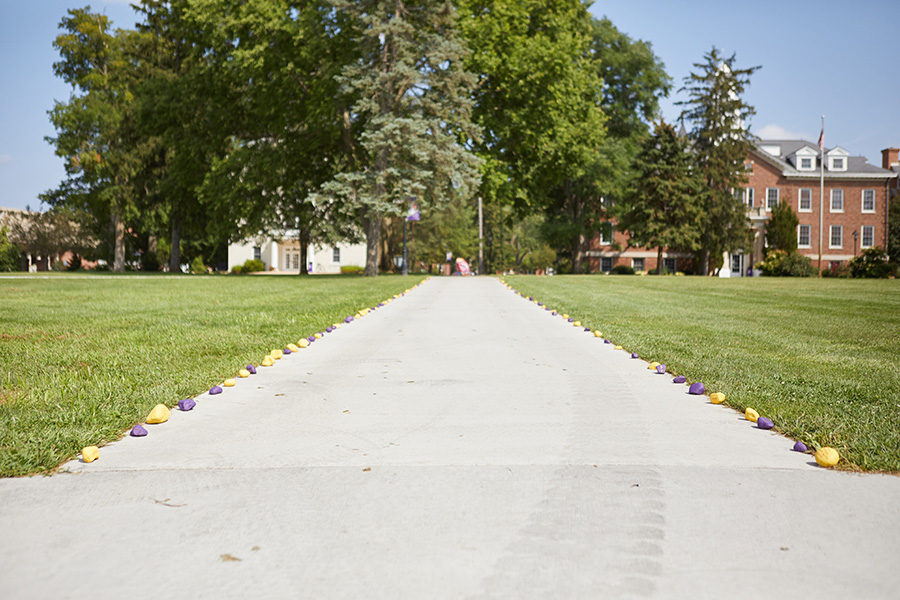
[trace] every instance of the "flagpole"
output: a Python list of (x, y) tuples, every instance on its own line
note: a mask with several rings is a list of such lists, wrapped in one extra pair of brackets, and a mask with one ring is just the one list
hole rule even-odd
[(819, 277), (822, 277), (822, 247), (824, 242), (823, 235), (824, 192), (824, 125), (825, 115), (821, 115), (822, 125), (819, 141), (820, 157), (820, 195), (819, 218), (818, 256), (818, 263)]

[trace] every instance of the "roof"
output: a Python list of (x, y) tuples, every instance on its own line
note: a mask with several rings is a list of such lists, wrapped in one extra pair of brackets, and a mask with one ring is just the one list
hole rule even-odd
[[(801, 171), (796, 168), (796, 158), (799, 151), (804, 148), (814, 149), (818, 154), (818, 145), (810, 141), (799, 139), (793, 140), (759, 140), (755, 143), (756, 147), (754, 153), (782, 171), (785, 177), (807, 178), (820, 176), (820, 169), (818, 163), (815, 171)], [(847, 160), (847, 169), (843, 171), (831, 171), (826, 167), (824, 171), (824, 177), (834, 179), (838, 178), (845, 179), (861, 178), (868, 179), (888, 179), (897, 177), (897, 173), (870, 164), (864, 156), (849, 156)], [(773, 149), (776, 145), (780, 151), (778, 157), (762, 148)], [(825, 150), (826, 154), (839, 146), (833, 148)]]

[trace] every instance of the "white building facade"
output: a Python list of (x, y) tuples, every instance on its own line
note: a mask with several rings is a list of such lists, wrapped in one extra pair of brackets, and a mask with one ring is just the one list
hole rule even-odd
[[(232, 270), (235, 266), (242, 266), (245, 261), (255, 259), (262, 261), (267, 272), (296, 273), (300, 271), (300, 246), (297, 236), (288, 232), (284, 237), (264, 237), (231, 244), (228, 248), (228, 271)], [(337, 274), (341, 272), (341, 267), (359, 266), (364, 268), (366, 257), (366, 247), (364, 243), (339, 243), (320, 247), (311, 245), (307, 248), (308, 271), (314, 274)]]

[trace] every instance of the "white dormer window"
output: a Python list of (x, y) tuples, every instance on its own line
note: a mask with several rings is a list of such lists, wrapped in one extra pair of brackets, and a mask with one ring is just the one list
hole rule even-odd
[(808, 157), (801, 157), (800, 160), (799, 170), (809, 170), (813, 169), (812, 158)]
[(817, 152), (812, 147), (805, 146), (797, 150), (794, 163), (798, 171), (814, 171), (816, 167), (816, 162)]
[(839, 171), (845, 170), (845, 165), (843, 157), (835, 157), (831, 159), (831, 165), (830, 170)]
[(827, 153), (828, 167), (829, 171), (847, 171), (849, 153), (841, 147), (835, 147)]

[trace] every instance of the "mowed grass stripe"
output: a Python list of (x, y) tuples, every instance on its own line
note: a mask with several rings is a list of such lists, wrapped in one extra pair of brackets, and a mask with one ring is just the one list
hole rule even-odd
[(573, 276), (520, 277), (505, 278), (516, 289), (574, 317), (647, 360), (665, 363), (670, 373), (687, 375), (688, 382), (702, 381), (709, 391), (725, 392), (728, 404), (741, 411), (750, 406), (773, 420), (780, 431), (813, 447), (834, 446), (847, 461), (843, 466), (865, 470), (900, 472), (900, 300), (900, 281), (777, 279), (729, 279), (686, 277)]
[(171, 407), (181, 399), (198, 395), (250, 363), (258, 364), (267, 352), (317, 332), (364, 307), (369, 307), (422, 281), (420, 277), (310, 277), (264, 276), (242, 277), (138, 277), (109, 278), (0, 279), (0, 476), (15, 476), (48, 471), (76, 455), (84, 446), (117, 440), (130, 426), (142, 421), (157, 402)]

